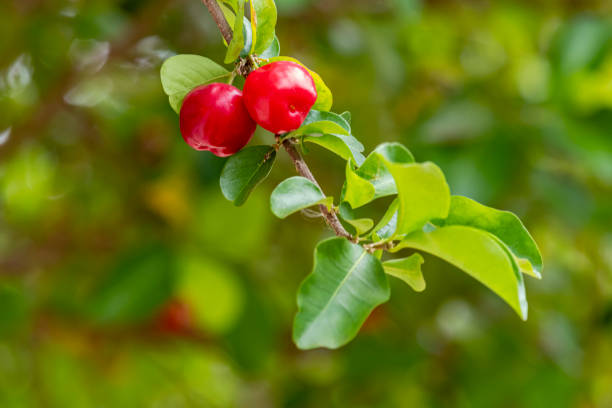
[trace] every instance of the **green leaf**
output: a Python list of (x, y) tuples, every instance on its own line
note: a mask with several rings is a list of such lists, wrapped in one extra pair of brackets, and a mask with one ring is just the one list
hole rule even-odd
[(373, 220), (368, 218), (359, 218), (355, 215), (353, 210), (348, 203), (341, 203), (339, 207), (339, 214), (342, 219), (352, 226), (355, 230), (357, 235), (361, 235), (369, 231), (374, 225)]
[(251, 19), (254, 27), (253, 31), (254, 35), (254, 39), (253, 54), (260, 54), (267, 50), (272, 45), (275, 40), (275, 28), (277, 20), (277, 11), (274, 0), (251, 0)]
[(347, 121), (339, 115), (332, 112), (319, 111), (314, 109), (311, 109), (300, 127), (289, 134), (290, 137), (295, 137), (303, 135), (316, 134), (322, 135), (325, 134), (333, 134), (350, 135), (351, 129)]
[(392, 202), (387, 209), (385, 213), (379, 222), (373, 230), (379, 238), (385, 239), (391, 237), (395, 232), (397, 227), (397, 223), (399, 203), (399, 199), (395, 198)]
[(239, 57), (240, 53), (244, 47), (245, 41), (243, 29), (244, 19), (244, 4), (245, 0), (237, 0), (237, 9), (234, 10), (236, 13), (233, 29), (232, 38), (230, 43), (228, 46), (227, 52), (224, 61), (226, 63), (230, 63), (234, 61)]
[(267, 49), (266, 49), (260, 54), (259, 55), (260, 58), (270, 58), (277, 57), (280, 53), (280, 44), (278, 39), (275, 34), (274, 39)]
[(294, 176), (283, 181), (273, 191), (270, 198), (270, 207), (273, 214), (282, 219), (291, 214), (317, 204), (324, 204), (330, 207), (332, 198), (325, 196), (317, 185), (304, 177), (298, 176)]
[(422, 292), (427, 287), (421, 270), (421, 266), (424, 262), (423, 258), (420, 254), (416, 253), (406, 258), (395, 259), (384, 262), (383, 266), (386, 273), (402, 280), (408, 284), (412, 289), (418, 292)]
[(312, 109), (323, 111), (329, 111), (331, 108), (333, 103), (333, 99), (331, 91), (327, 86), (319, 75), (315, 72), (311, 70), (295, 58), (284, 56), (279, 56), (270, 58), (263, 63), (265, 64), (277, 61), (291, 61), (301, 65), (308, 70), (312, 77), (316, 88), (317, 94), (317, 99)]
[(372, 201), (375, 194), (375, 188), (370, 182), (360, 177), (353, 168), (351, 160), (347, 161), (345, 173), (346, 179), (342, 193), (342, 201), (348, 202), (353, 209), (358, 208)]
[(251, 192), (261, 181), (267, 177), (270, 172), (276, 157), (276, 150), (271, 146), (251, 146), (243, 149), (228, 159), (221, 173), (220, 180), (220, 184), (223, 195), (237, 206), (242, 205), (246, 200)]
[(359, 164), (364, 162), (365, 158), (361, 152), (363, 151), (364, 147), (356, 138), (350, 135), (332, 134), (325, 134), (321, 135), (304, 136), (303, 141), (313, 143), (319, 145), (336, 154), (345, 160), (352, 160), (359, 165)]
[(209, 59), (199, 55), (181, 54), (166, 59), (162, 65), (160, 72), (162, 86), (164, 91), (169, 97), (170, 106), (178, 113), (184, 97), (194, 88), (200, 85), (222, 80), (230, 75), (229, 71)]
[(375, 188), (375, 198), (378, 198), (390, 195), (397, 194), (397, 189), (393, 177), (389, 171), (386, 162), (401, 164), (402, 163), (414, 163), (414, 158), (408, 149), (398, 143), (385, 143), (378, 146), (366, 159), (357, 170), (357, 174), (361, 177), (371, 182)]
[(89, 297), (86, 313), (91, 320), (98, 324), (120, 325), (137, 323), (151, 317), (172, 294), (176, 266), (173, 257), (165, 248), (158, 245), (151, 245), (140, 249), (121, 258), (114, 268), (100, 283)]
[(319, 243), (315, 250), (313, 271), (300, 286), (297, 299), (298, 311), (294, 320), (293, 333), (294, 342), (301, 349), (310, 349), (318, 347), (337, 348), (349, 342), (356, 334), (367, 317), (375, 307), (388, 300), (390, 293), (388, 283), (382, 265), (378, 259), (364, 250), (361, 246), (354, 244), (343, 238), (333, 238)]
[(541, 279), (542, 263), (542, 258), (537, 245), (521, 221), (515, 214), (485, 206), (464, 196), (452, 196), (449, 214), (445, 220), (435, 220), (434, 224), (441, 226), (456, 225), (470, 226), (487, 231), (499, 238), (510, 250), (516, 257), (521, 270), (525, 273)]
[(523, 319), (527, 319), (527, 304), (524, 284), (521, 273), (517, 269), (514, 259), (492, 234), (475, 228), (463, 226), (446, 226), (427, 232), (417, 231), (407, 236), (391, 251), (395, 252), (405, 248), (411, 248), (432, 254), (448, 262), (461, 269), (485, 285), (507, 302)]
[(403, 235), (419, 229), (432, 219), (445, 218), (448, 214), (450, 203), (450, 191), (442, 171), (432, 162), (405, 164), (397, 164), (386, 161), (387, 166), (395, 181), (398, 191), (399, 202), (397, 228), (395, 232), (396, 235)]

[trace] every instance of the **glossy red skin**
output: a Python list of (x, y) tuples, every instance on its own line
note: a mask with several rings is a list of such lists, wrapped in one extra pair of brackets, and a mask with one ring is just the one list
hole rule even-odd
[(184, 98), (180, 113), (180, 129), (184, 140), (193, 148), (197, 150), (207, 150), (220, 157), (224, 157), (234, 154), (247, 144), (251, 138), (256, 128), (256, 124), (249, 115), (244, 105), (242, 91), (228, 84), (222, 83), (207, 84), (195, 88)]
[(265, 129), (276, 134), (285, 133), (299, 128), (317, 99), (317, 91), (312, 77), (305, 68), (296, 63), (288, 61), (279, 61), (265, 65), (250, 73), (245, 82), (243, 92), (245, 105), (252, 118)]

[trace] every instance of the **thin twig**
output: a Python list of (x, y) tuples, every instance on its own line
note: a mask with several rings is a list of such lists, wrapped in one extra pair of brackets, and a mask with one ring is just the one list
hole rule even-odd
[(205, 6), (206, 6), (214, 20), (227, 44), (230, 44), (232, 37), (232, 30), (227, 21), (219, 5), (216, 0), (202, 0)]
[[(302, 176), (308, 179), (320, 188), (320, 187), (303, 158), (289, 139), (286, 139), (281, 143), (293, 161), (297, 172)], [(350, 233), (348, 233), (339, 220), (336, 214), (328, 209), (325, 205), (321, 204), (319, 208), (326, 222), (335, 233), (338, 236), (344, 237), (354, 242), (354, 239)]]
[[(298, 173), (311, 181), (320, 188), (320, 187), (305, 161), (288, 138), (281, 143), (287, 152), (292, 160)], [(228, 43), (231, 41), (231, 30), (216, 0), (202, 0), (208, 9), (223, 36)], [(321, 204), (319, 208), (327, 224), (334, 232), (337, 236), (344, 237), (354, 242), (357, 239), (347, 232), (334, 212), (329, 210), (325, 205)], [(253, 63), (246, 65), (243, 69), (239, 70), (246, 77), (257, 65), (254, 60), (245, 60)], [(229, 35), (227, 32), (228, 28), (230, 30)], [(277, 135), (277, 143), (279, 138)]]

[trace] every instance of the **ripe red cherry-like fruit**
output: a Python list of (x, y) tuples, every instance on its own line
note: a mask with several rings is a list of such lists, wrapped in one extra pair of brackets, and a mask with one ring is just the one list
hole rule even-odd
[(243, 90), (245, 106), (253, 119), (263, 128), (276, 134), (285, 133), (296, 129), (300, 126), (317, 99), (317, 94), (313, 78), (305, 68), (296, 63), (288, 61), (279, 61), (265, 65), (250, 73), (245, 82)]
[(242, 92), (231, 85), (223, 83), (214, 83), (194, 88), (184, 99), (180, 112), (180, 130), (185, 141), (196, 150), (207, 150), (220, 157), (232, 155), (246, 145), (251, 138), (256, 128), (256, 124), (249, 115), (244, 105)]

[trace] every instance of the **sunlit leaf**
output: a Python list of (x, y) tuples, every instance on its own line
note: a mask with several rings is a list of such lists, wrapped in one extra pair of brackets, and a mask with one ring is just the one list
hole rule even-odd
[(487, 231), (499, 238), (511, 251), (517, 258), (520, 268), (524, 273), (541, 278), (542, 264), (542, 257), (535, 242), (519, 218), (511, 212), (498, 210), (481, 204), (466, 197), (460, 196), (452, 196), (449, 214), (446, 219), (433, 221), (439, 226), (458, 225), (470, 226)]
[(345, 160), (352, 160), (359, 165), (361, 163), (366, 159), (361, 152), (363, 151), (364, 147), (356, 138), (351, 135), (333, 134), (324, 134), (322, 135), (312, 135), (303, 137), (303, 141), (313, 143), (319, 145), (336, 154)]
[(432, 254), (448, 262), (461, 269), (485, 285), (507, 302), (523, 319), (527, 319), (527, 303), (522, 275), (518, 269), (513, 258), (494, 236), (487, 232), (475, 228), (463, 226), (446, 226), (427, 232), (418, 231), (406, 236), (391, 252), (395, 252), (405, 248), (411, 248)]
[(321, 204), (325, 204), (329, 207), (331, 203), (331, 197), (325, 197), (319, 187), (311, 181), (302, 176), (295, 176), (285, 180), (278, 185), (271, 194), (270, 201), (271, 211), (278, 217), (282, 219), (293, 213), (314, 205)]
[(353, 210), (348, 203), (345, 202), (340, 204), (339, 209), (339, 214), (342, 219), (352, 226), (355, 230), (357, 235), (362, 235), (369, 231), (374, 225), (374, 220), (367, 218), (360, 218), (356, 216)]
[(356, 171), (359, 176), (367, 180), (373, 184), (375, 188), (375, 198), (397, 194), (397, 189), (393, 177), (389, 171), (386, 163), (406, 164), (414, 162), (414, 158), (408, 149), (398, 143), (383, 143), (376, 148), (365, 160)]
[(299, 128), (289, 134), (289, 136), (296, 137), (301, 135), (318, 134), (333, 134), (350, 135), (351, 131), (349, 123), (339, 115), (332, 112), (320, 111), (312, 109), (308, 114)]
[(424, 262), (423, 258), (420, 254), (416, 253), (406, 258), (396, 259), (383, 262), (383, 266), (386, 273), (402, 280), (408, 284), (412, 289), (418, 292), (425, 290), (426, 284), (421, 270), (421, 266)]
[(270, 172), (276, 157), (276, 152), (273, 147), (264, 145), (248, 147), (243, 149), (228, 159), (222, 171), (220, 179), (220, 184), (223, 195), (237, 206), (242, 205), (246, 200), (251, 192), (261, 181), (267, 177)]
[(370, 202), (374, 199), (375, 191), (374, 185), (359, 176), (352, 167), (352, 163), (349, 159), (346, 164), (345, 173), (346, 180), (342, 192), (342, 200), (348, 202), (353, 209), (358, 208)]
[(374, 308), (389, 299), (389, 288), (386, 276), (379, 260), (364, 250), (361, 246), (354, 244), (343, 238), (332, 238), (318, 244), (315, 251), (313, 272), (301, 284), (298, 294), (298, 311), (294, 321), (293, 332), (294, 341), (300, 349), (310, 349), (318, 347), (337, 348), (349, 342), (357, 333), (360, 327)]
[(252, 31), (257, 34), (255, 36), (253, 51), (254, 54), (261, 54), (271, 46), (275, 40), (275, 29), (277, 18), (277, 12), (274, 0), (251, 0), (251, 6), (252, 13), (251, 17), (253, 24), (256, 28)]
[(395, 181), (397, 187), (399, 202), (397, 227), (395, 234), (402, 235), (422, 228), (430, 219), (445, 218), (448, 214), (450, 203), (450, 191), (443, 174), (439, 167), (430, 162), (406, 164), (400, 164), (387, 162), (387, 166)]
[(222, 80), (231, 74), (226, 69), (209, 59), (198, 55), (182, 54), (171, 57), (164, 61), (160, 71), (162, 86), (164, 91), (169, 97), (170, 104), (174, 110), (178, 113), (183, 99), (191, 90), (197, 86)]
[(239, 56), (245, 45), (245, 41), (243, 28), (244, 20), (244, 4), (245, 0), (237, 0), (237, 9), (235, 9), (236, 15), (233, 27), (232, 39), (227, 49), (226, 55), (224, 61), (226, 63), (230, 63), (236, 60)]

